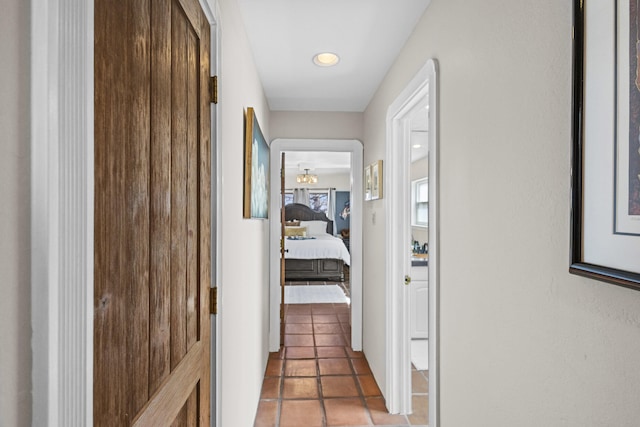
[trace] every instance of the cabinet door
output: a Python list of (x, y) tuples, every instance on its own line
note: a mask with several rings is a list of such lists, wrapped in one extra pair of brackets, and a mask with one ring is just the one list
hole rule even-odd
[(428, 280), (416, 280), (411, 282), (410, 295), (410, 300), (411, 336), (412, 339), (428, 339)]

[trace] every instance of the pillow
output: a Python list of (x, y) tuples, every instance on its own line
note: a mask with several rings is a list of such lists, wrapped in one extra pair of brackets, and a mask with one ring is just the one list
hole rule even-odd
[(305, 237), (307, 234), (307, 229), (306, 227), (292, 226), (285, 226), (285, 235), (286, 237), (293, 236), (300, 236)]
[(327, 226), (327, 222), (323, 221), (300, 221), (300, 225), (307, 228), (308, 235), (321, 235), (326, 234)]

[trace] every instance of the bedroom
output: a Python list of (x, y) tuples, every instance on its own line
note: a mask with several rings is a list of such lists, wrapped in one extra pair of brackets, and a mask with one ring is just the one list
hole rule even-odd
[(347, 152), (307, 151), (286, 151), (284, 168), (285, 240), (285, 303), (348, 303), (350, 295), (349, 276), (350, 254), (349, 250), (351, 175), (351, 154)]

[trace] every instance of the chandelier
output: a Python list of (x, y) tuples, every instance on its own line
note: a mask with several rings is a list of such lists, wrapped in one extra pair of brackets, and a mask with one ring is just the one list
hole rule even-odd
[(309, 169), (304, 169), (306, 173), (297, 175), (297, 183), (308, 184), (316, 184), (318, 181), (318, 177), (317, 175), (309, 174)]

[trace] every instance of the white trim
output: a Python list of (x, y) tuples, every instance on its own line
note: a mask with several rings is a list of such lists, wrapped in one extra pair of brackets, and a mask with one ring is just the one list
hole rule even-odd
[(408, 247), (410, 240), (410, 224), (406, 209), (409, 204), (409, 173), (406, 166), (409, 162), (409, 144), (401, 143), (407, 140), (410, 131), (408, 113), (419, 103), (428, 100), (429, 112), (429, 261), (429, 426), (437, 426), (439, 421), (439, 365), (438, 354), (439, 340), (438, 329), (439, 315), (438, 311), (439, 285), (438, 188), (439, 184), (438, 177), (437, 62), (430, 58), (391, 105), (387, 113), (387, 166), (385, 176), (385, 187), (391, 190), (386, 193), (385, 208), (387, 212), (386, 236), (388, 248), (386, 285), (387, 301), (386, 313), (387, 351), (387, 368), (385, 396), (390, 413), (411, 413), (411, 379), (409, 309), (408, 287), (402, 285), (404, 276), (409, 274), (410, 262)]
[[(221, 238), (223, 230), (220, 219), (222, 215), (221, 204), (222, 197), (221, 172), (221, 129), (220, 110), (216, 104), (211, 104), (212, 113), (211, 118), (211, 142), (213, 146), (211, 151), (212, 161), (211, 190), (214, 197), (211, 222), (216, 225), (212, 229), (212, 260), (212, 270), (215, 274), (211, 279), (210, 287), (218, 286), (218, 299), (222, 299), (221, 262)], [(218, 303), (219, 311), (217, 316), (211, 316), (211, 330), (215, 335), (210, 344), (211, 348), (210, 359), (212, 380), (210, 386), (210, 392), (212, 397), (210, 405), (210, 426), (221, 426), (221, 382), (222, 370), (220, 364), (222, 360), (221, 353), (221, 328), (223, 309), (223, 304)], [(221, 44), (221, 31), (220, 10), (218, 0), (198, 0), (211, 26), (211, 50), (210, 55), (211, 75), (217, 75), (220, 82)]]
[(93, 77), (93, 42), (94, 38), (93, 1), (71, 0), (33, 0), (31, 16), (31, 191), (31, 270), (32, 350), (33, 354), (32, 383), (33, 397), (32, 424), (44, 426), (93, 425), (93, 176), (93, 110), (94, 100)]
[[(215, 16), (219, 16), (214, 13), (214, 9), (217, 9), (217, 0), (199, 0), (199, 3), (206, 17), (208, 22), (210, 23), (211, 27), (214, 27), (216, 22)], [(214, 7), (208, 2), (210, 1), (214, 2)]]
[(440, 186), (439, 159), (440, 138), (439, 133), (439, 76), (438, 64), (435, 59), (430, 59), (427, 63), (429, 80), (431, 87), (428, 104), (430, 109), (429, 127), (432, 131), (429, 137), (429, 221), (432, 226), (429, 227), (430, 256), (428, 277), (429, 281), (428, 301), (429, 311), (429, 393), (429, 425), (433, 427), (440, 427), (440, 383), (439, 372), (440, 336), (439, 293), (440, 285), (439, 264), (440, 247), (439, 232), (440, 225), (439, 214), (439, 190)]
[(280, 341), (280, 323), (279, 310), (281, 298), (280, 287), (280, 251), (279, 247), (280, 231), (280, 159), (282, 151), (326, 151), (351, 152), (351, 210), (350, 233), (351, 263), (350, 269), (351, 301), (352, 348), (356, 351), (362, 350), (362, 226), (363, 190), (363, 147), (361, 142), (357, 140), (324, 140), (302, 139), (277, 139), (271, 142), (270, 151), (270, 175), (271, 189), (269, 209), (270, 237), (269, 241), (270, 265), (270, 319), (269, 352), (279, 351)]

